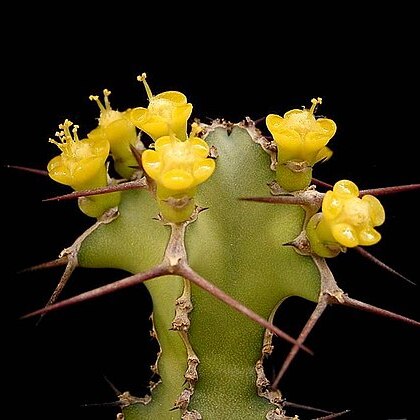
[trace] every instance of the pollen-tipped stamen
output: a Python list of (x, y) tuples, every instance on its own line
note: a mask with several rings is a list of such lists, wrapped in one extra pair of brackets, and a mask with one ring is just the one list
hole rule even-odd
[(311, 104), (312, 104), (310, 109), (309, 110), (310, 113), (313, 114), (314, 114), (318, 105), (322, 104), (322, 98), (318, 97), (319, 98), (312, 98), (311, 100)]
[(72, 145), (78, 141), (80, 141), (78, 137), (77, 130), (79, 126), (75, 125), (72, 131), (73, 136), (70, 131), (70, 127), (74, 124), (69, 120), (65, 119), (64, 123), (59, 125), (59, 128), (61, 131), (54, 133), (59, 140), (59, 142), (54, 139), (50, 138), (49, 142), (55, 145), (63, 152), (73, 157), (72, 149)]
[(89, 100), (96, 102), (99, 108), (101, 113), (105, 113), (112, 110), (109, 99), (110, 94), (111, 96), (111, 91), (107, 90), (109, 89), (104, 89), (103, 91), (104, 99), (104, 103), (101, 102), (98, 95), (91, 95), (89, 96)]
[(142, 82), (146, 91), (149, 101), (153, 98), (153, 95), (149, 85), (146, 80), (147, 76), (147, 75), (144, 71), (141, 75), (137, 76), (137, 80), (140, 82)]

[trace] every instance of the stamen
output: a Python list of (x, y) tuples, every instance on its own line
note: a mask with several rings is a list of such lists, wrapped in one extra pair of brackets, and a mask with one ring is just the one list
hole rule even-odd
[(104, 97), (104, 101), (106, 109), (106, 110), (110, 111), (111, 109), (110, 101), (109, 100), (109, 96), (111, 95), (111, 91), (107, 90), (109, 89), (104, 89), (103, 91)]
[(99, 96), (95, 95), (90, 95), (89, 98), (89, 100), (94, 101), (96, 102), (99, 108), (101, 113), (104, 112), (106, 112), (107, 108), (105, 108), (106, 104), (107, 104), (107, 101), (109, 105), (109, 100), (108, 102), (106, 95), (105, 98), (105, 106), (102, 103), (99, 98)]
[(77, 130), (79, 129), (79, 125), (74, 125), (73, 130), (72, 128), (73, 137), (73, 141), (75, 142), (80, 141), (78, 135)]
[(151, 90), (146, 80), (147, 76), (147, 74), (145, 73), (140, 74), (142, 75), (137, 76), (137, 79), (138, 81), (143, 83), (148, 97), (149, 101), (153, 98), (153, 95)]
[(310, 110), (309, 108), (309, 113), (314, 114), (318, 105), (322, 104), (322, 98), (318, 97), (319, 98), (312, 98), (311, 102), (312, 104)]
[(62, 152), (71, 154), (72, 147), (72, 143), (79, 141), (77, 131), (79, 126), (75, 124), (72, 130), (73, 136), (70, 131), (70, 127), (74, 124), (70, 120), (66, 119), (63, 124), (59, 124), (60, 131), (55, 132), (55, 136), (59, 138), (59, 142), (52, 138), (49, 138), (49, 142), (57, 146)]

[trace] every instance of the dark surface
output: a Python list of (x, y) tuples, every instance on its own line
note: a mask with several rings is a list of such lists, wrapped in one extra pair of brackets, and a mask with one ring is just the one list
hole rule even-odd
[[(311, 97), (320, 96), (325, 100), (318, 112), (335, 120), (339, 130), (330, 144), (335, 153), (331, 161), (317, 167), (316, 177), (331, 183), (344, 178), (353, 179), (362, 189), (418, 182), (418, 66), (411, 57), (383, 38), (341, 43), (334, 56), (327, 54), (329, 37), (304, 46), (288, 39), (285, 45), (275, 43), (266, 55), (263, 43), (253, 51), (240, 36), (227, 45), (176, 46), (165, 50), (155, 58), (153, 40), (143, 39), (139, 28), (139, 37), (108, 46), (95, 38), (78, 42), (62, 34), (64, 55), (52, 45), (50, 36), (28, 37), (6, 71), (14, 89), (13, 97), (7, 98), (9, 119), (3, 121), (12, 132), (3, 139), (2, 163), (44, 168), (56, 151), (47, 141), (65, 117), (76, 121), (84, 134), (94, 126), (97, 109), (87, 98), (106, 87), (112, 91), (112, 104), (119, 109), (146, 104), (143, 87), (135, 79), (137, 74), (147, 71), (152, 91), (181, 90), (194, 105), (193, 115), (204, 120), (220, 117), (236, 122), (246, 116), (257, 119), (271, 113), (280, 113), (309, 104)], [(7, 406), (13, 408), (16, 418), (71, 419), (114, 419), (116, 408), (80, 407), (84, 404), (114, 401), (115, 397), (103, 376), (107, 376), (120, 390), (144, 390), (155, 347), (148, 334), (151, 304), (143, 286), (49, 315), (36, 328), (34, 320), (18, 321), (17, 317), (44, 305), (61, 273), (61, 269), (16, 275), (17, 270), (54, 258), (89, 225), (90, 220), (78, 212), (75, 203), (43, 203), (41, 199), (69, 191), (44, 177), (2, 169), (3, 189), (3, 280), (7, 290), (2, 294), (9, 335), (5, 339), (4, 369), (12, 372), (6, 376)], [(419, 419), (417, 387), (419, 371), (419, 329), (347, 308), (332, 307), (328, 311), (306, 342), (316, 356), (299, 355), (284, 378), (282, 386), (287, 400), (335, 411), (351, 409), (352, 413), (342, 419)], [(420, 320), (418, 289), (374, 266), (355, 253), (350, 251), (330, 262), (339, 284), (353, 297)], [(383, 198), (388, 218), (380, 230), (384, 240), (368, 250), (414, 281), (419, 282), (418, 255), (418, 192)], [(62, 294), (67, 297), (122, 277), (125, 273), (109, 270), (79, 270)], [(296, 337), (314, 305), (295, 299), (285, 303), (277, 320), (280, 327)], [(278, 367), (288, 346), (282, 346), (275, 363)], [(126, 338), (134, 331), (139, 331), (133, 343)], [(281, 65), (269, 62), (281, 54)], [(37, 48), (36, 60), (27, 54)], [(310, 413), (300, 413), (303, 419), (311, 418)]]

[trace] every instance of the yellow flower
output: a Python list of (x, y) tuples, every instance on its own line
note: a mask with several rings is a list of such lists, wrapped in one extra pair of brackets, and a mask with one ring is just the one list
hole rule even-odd
[(346, 247), (354, 247), (360, 245), (371, 245), (375, 244), (381, 239), (381, 235), (373, 228), (383, 224), (385, 220), (385, 212), (379, 200), (375, 197), (371, 195), (365, 195), (359, 199), (359, 188), (352, 182), (347, 180), (343, 180), (336, 183), (332, 191), (328, 191), (324, 198), (322, 206), (322, 211), (325, 221), (330, 227), (332, 235), (337, 242)]
[(185, 141), (181, 141), (173, 136), (165, 136), (158, 139), (154, 144), (154, 150), (147, 150), (143, 152), (142, 157), (143, 168), (149, 177), (156, 181), (157, 189), (156, 193), (160, 208), (164, 217), (168, 220), (176, 223), (185, 221), (190, 217), (194, 209), (193, 199), (197, 186), (207, 180), (215, 170), (215, 161), (209, 157), (209, 147), (205, 141), (195, 136), (196, 130), (194, 129), (190, 137)]
[(284, 118), (278, 115), (272, 114), (268, 115), (266, 119), (266, 123), (269, 130), (273, 136), (278, 148), (278, 160), (280, 164), (289, 161), (305, 161), (310, 167), (321, 160), (327, 159), (332, 156), (332, 151), (326, 146), (336, 131), (336, 124), (332, 120), (324, 118), (315, 118), (314, 113), (316, 106), (322, 103), (322, 98), (313, 98), (311, 109), (305, 109), (301, 110), (295, 109), (285, 113)]
[(375, 245), (381, 238), (380, 233), (374, 228), (383, 224), (385, 220), (385, 212), (383, 206), (377, 198), (371, 195), (365, 195), (360, 198), (358, 187), (352, 182), (348, 180), (341, 180), (335, 184), (332, 191), (328, 191), (325, 195), (322, 206), (322, 212), (313, 216), (308, 223), (306, 231), (313, 252), (324, 257), (331, 257), (336, 255), (341, 251), (348, 247), (355, 247), (361, 245)]
[(112, 109), (109, 101), (110, 91), (104, 88), (104, 104), (101, 103), (98, 96), (91, 95), (89, 99), (97, 103), (100, 110), (100, 114), (98, 127), (93, 130), (88, 134), (88, 138), (92, 139), (96, 137), (102, 137), (109, 141), (111, 153), (113, 158), (116, 171), (125, 178), (129, 178), (135, 170), (131, 167), (138, 165), (131, 150), (130, 145), (135, 145), (137, 138), (136, 128), (129, 118), (130, 110), (124, 112), (120, 112)]
[(154, 141), (163, 136), (173, 135), (181, 140), (186, 140), (187, 136), (187, 123), (192, 111), (192, 105), (188, 103), (185, 95), (176, 91), (167, 91), (154, 96), (151, 91), (149, 86), (146, 81), (146, 74), (144, 73), (140, 76), (138, 76), (138, 80), (144, 83), (147, 94), (149, 100), (149, 104), (148, 108), (139, 107), (131, 110), (131, 120), (137, 127), (152, 137)]
[(215, 161), (207, 157), (209, 153), (209, 147), (205, 141), (197, 137), (191, 137), (184, 142), (170, 136), (165, 136), (158, 139), (155, 143), (155, 150), (146, 150), (142, 155), (142, 160), (143, 166), (147, 174), (156, 181), (157, 185), (172, 191), (177, 194), (181, 192), (188, 191), (207, 180), (213, 174), (215, 167)]
[[(110, 148), (109, 143), (103, 136), (97, 136), (80, 140), (77, 133), (78, 126), (74, 125), (71, 133), (69, 128), (73, 125), (71, 121), (65, 120), (63, 124), (59, 125), (60, 132), (56, 133), (59, 140), (50, 139), (49, 141), (58, 146), (62, 153), (50, 160), (47, 167), (49, 175), (54, 181), (70, 186), (76, 191), (92, 189), (107, 186), (108, 184), (108, 177), (106, 163)], [(108, 209), (118, 206), (120, 199), (120, 192), (82, 197), (78, 200), (79, 208), (87, 215), (91, 217), (99, 217)]]
[(310, 185), (312, 177), (312, 168), (314, 164), (321, 161), (331, 158), (332, 152), (326, 145), (336, 132), (336, 125), (332, 120), (324, 118), (315, 119), (314, 113), (316, 106), (322, 102), (321, 98), (316, 99), (312, 99), (312, 105), (310, 109), (297, 110), (297, 109), (289, 111), (283, 117), (273, 114), (268, 115), (266, 119), (266, 124), (274, 139), (277, 145), (277, 163), (276, 172), (278, 184), (284, 189), (288, 191), (293, 191), (302, 190), (306, 188)]
[(106, 173), (105, 162), (108, 156), (110, 148), (109, 142), (105, 138), (101, 137), (88, 138), (80, 140), (77, 133), (78, 126), (74, 125), (71, 134), (70, 127), (74, 124), (70, 121), (66, 119), (64, 123), (59, 125), (60, 132), (55, 133), (59, 140), (59, 142), (51, 138), (49, 141), (57, 146), (61, 150), (61, 154), (55, 157), (49, 162), (47, 167), (49, 175), (52, 179), (59, 183), (71, 186), (74, 190), (81, 190), (106, 185)]

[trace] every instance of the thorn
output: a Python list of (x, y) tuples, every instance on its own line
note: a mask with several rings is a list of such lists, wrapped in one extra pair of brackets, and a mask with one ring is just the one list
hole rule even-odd
[(130, 149), (132, 153), (135, 158), (138, 165), (138, 168), (136, 169), (140, 169), (143, 170), (143, 168), (141, 154), (137, 149), (136, 147), (131, 144), (130, 145)]
[(87, 301), (91, 299), (115, 292), (115, 291), (142, 283), (147, 280), (171, 273), (166, 265), (158, 265), (145, 272), (136, 274), (115, 282), (103, 286), (62, 301), (24, 315), (19, 319), (25, 319), (39, 315)]
[(420, 184), (408, 184), (406, 185), (402, 185), (398, 186), (388, 187), (369, 189), (361, 190), (360, 192), (360, 196), (362, 196), (368, 194), (376, 196), (393, 194), (402, 192), (406, 192), (415, 191), (420, 189)]
[[(48, 301), (45, 308), (53, 305), (61, 293), (63, 289), (67, 283), (78, 264), (77, 261), (77, 255), (72, 255), (70, 254), (65, 270), (59, 281), (59, 282)], [(45, 315), (45, 313), (42, 313), (39, 319), (36, 324), (37, 327)]]
[(331, 420), (346, 414), (350, 412), (352, 410), (344, 410), (344, 411), (337, 413), (333, 413), (329, 415), (321, 417), (319, 417), (313, 420)]
[(324, 187), (328, 189), (332, 189), (333, 187), (334, 186), (330, 184), (315, 178), (312, 178), (312, 183), (318, 186)]
[(68, 256), (66, 255), (64, 256), (51, 261), (45, 262), (40, 264), (25, 268), (19, 271), (18, 270), (18, 274), (40, 270), (50, 268), (59, 267), (67, 264), (68, 262)]
[(292, 241), (281, 244), (282, 246), (286, 246), (295, 247), (295, 242), (294, 240)]
[(262, 117), (253, 121), (254, 125), (257, 125), (265, 121), (266, 119), (266, 117)]
[(364, 257), (371, 261), (380, 267), (391, 273), (404, 280), (410, 284), (416, 286), (416, 283), (415, 283), (383, 262), (374, 256), (363, 248), (359, 246), (356, 247), (351, 249), (355, 249), (358, 252)]
[(310, 333), (328, 305), (327, 299), (321, 294), (320, 300), (314, 310), (309, 319), (305, 325), (295, 343), (286, 358), (272, 385), (273, 389), (278, 389), (278, 385), (280, 381), (289, 367), (291, 363), (297, 354), (301, 345), (303, 344), (309, 334)]
[(295, 345), (313, 356), (313, 352), (306, 347), (298, 343), (295, 339), (278, 328), (264, 318), (260, 316), (244, 305), (239, 302), (208, 281), (193, 270), (186, 264), (180, 261), (179, 265), (173, 268), (175, 274), (177, 274), (189, 280), (218, 299), (249, 318), (265, 328), (273, 332), (277, 336)]
[(342, 302), (340, 302), (335, 299), (331, 299), (330, 303), (340, 304), (354, 308), (364, 311), (373, 313), (381, 316), (399, 321), (415, 326), (420, 327), (420, 322), (414, 320), (404, 316), (395, 313), (363, 302), (353, 299), (344, 294), (342, 296)]
[(21, 171), (35, 174), (44, 176), (48, 176), (48, 172), (49, 171), (32, 168), (22, 166), (14, 165), (5, 165), (5, 168), (11, 169), (15, 169)]
[(121, 407), (121, 405), (122, 405), (120, 401), (114, 401), (114, 402), (96, 403), (92, 403), (82, 404), (80, 407), (86, 408), (91, 407)]
[(104, 379), (114, 392), (118, 398), (121, 394), (122, 394), (110, 380), (104, 375)]
[(301, 196), (294, 195), (288, 194), (280, 195), (265, 197), (240, 197), (239, 200), (242, 201), (258, 202), (262, 203), (277, 204), (286, 204), (303, 205), (307, 205), (308, 201), (305, 197)]
[(75, 191), (71, 193), (59, 196), (49, 198), (42, 200), (44, 202), (66, 200), (71, 199), (75, 199), (81, 197), (85, 197), (94, 195), (105, 194), (107, 193), (121, 191), (137, 189), (141, 189), (146, 187), (146, 183), (144, 178), (141, 178), (140, 180), (124, 182), (119, 184), (106, 186), (106, 187), (97, 188), (89, 190)]
[(324, 414), (334, 414), (333, 412), (321, 409), (306, 405), (299, 404), (283, 400), (282, 404), (285, 406), (293, 408), (295, 408), (310, 411), (318, 412)]

